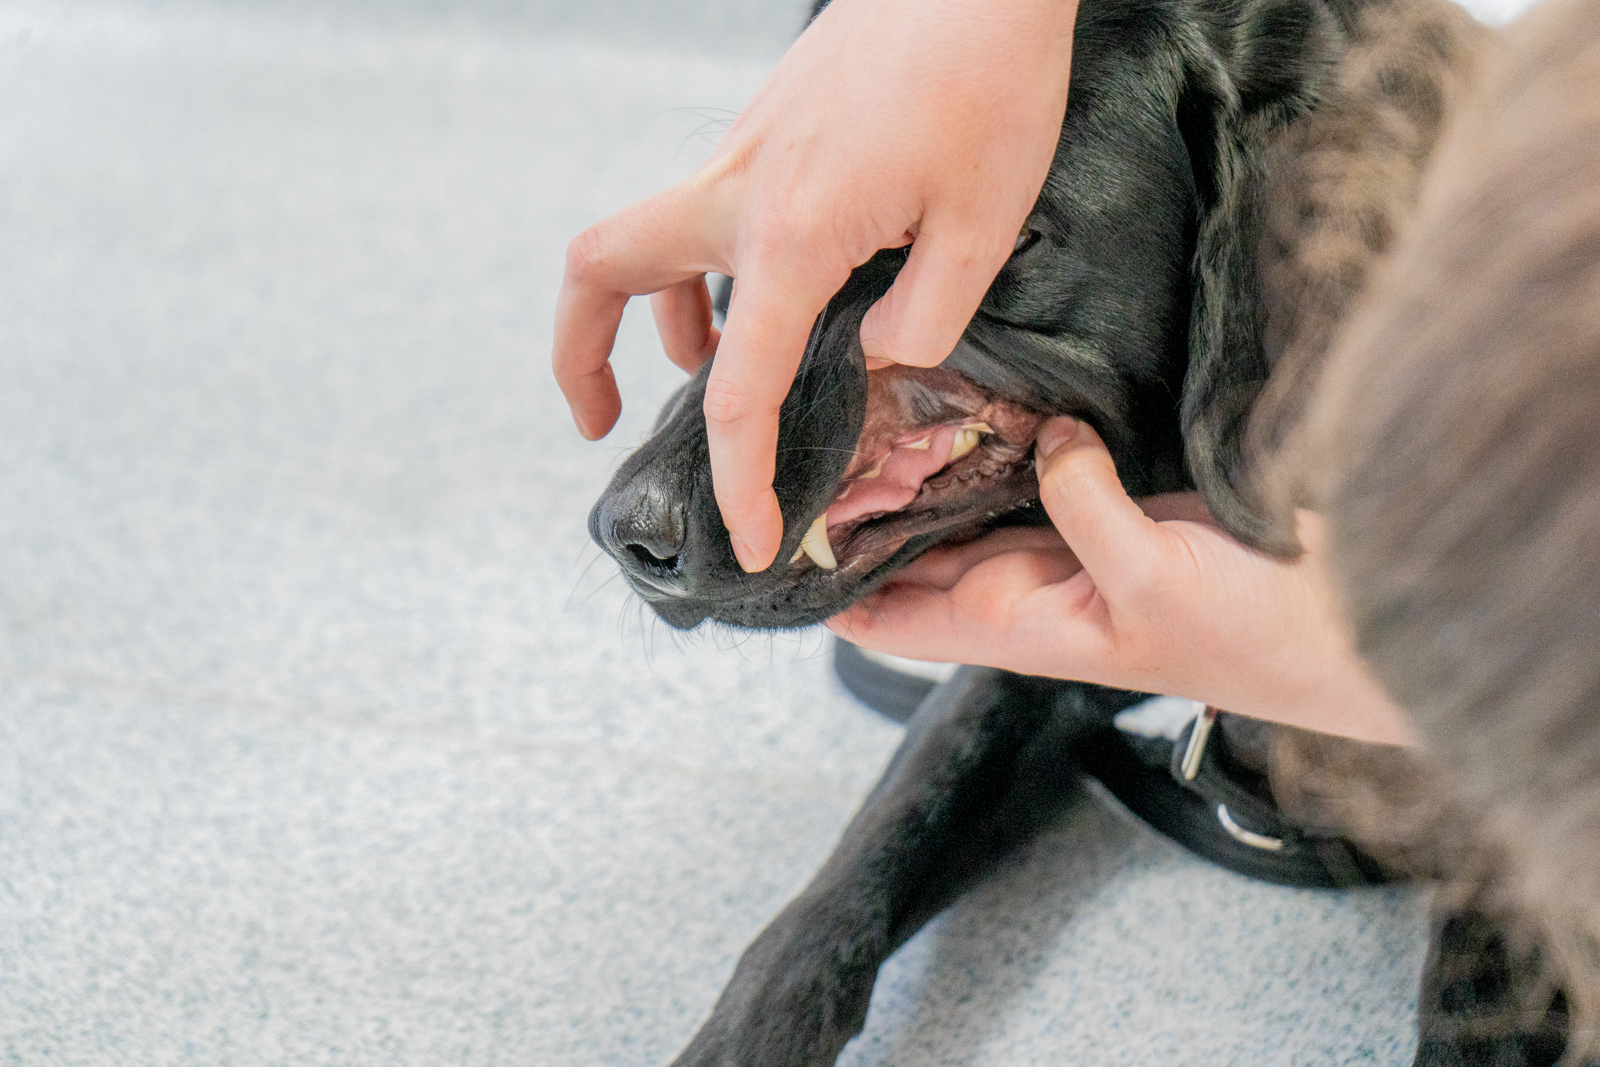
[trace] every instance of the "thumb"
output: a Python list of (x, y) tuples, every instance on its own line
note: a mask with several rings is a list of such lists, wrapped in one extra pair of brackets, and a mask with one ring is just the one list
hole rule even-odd
[(1042, 501), (1052, 521), (1103, 595), (1111, 596), (1139, 581), (1157, 559), (1156, 525), (1129, 496), (1119, 480), (1112, 457), (1092, 426), (1061, 416), (1045, 423), (1036, 441), (1036, 463)]
[(1007, 245), (975, 251), (976, 243), (970, 235), (925, 228), (913, 243), (908, 258), (888, 292), (871, 307), (861, 323), (860, 337), (865, 356), (911, 366), (930, 367), (941, 363), (956, 346), (992, 282), (1012, 249)]

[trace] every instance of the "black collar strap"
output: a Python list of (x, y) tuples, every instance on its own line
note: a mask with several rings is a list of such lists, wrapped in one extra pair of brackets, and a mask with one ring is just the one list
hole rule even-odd
[(1182, 729), (1175, 741), (1129, 735), (1117, 729), (1097, 731), (1074, 747), (1081, 765), (1146, 823), (1200, 856), (1249, 877), (1288, 886), (1338, 888), (1387, 883), (1397, 878), (1342, 837), (1295, 823), (1274, 801), (1265, 778), (1233, 758), (1217, 726), (1220, 713), (1209, 707)]

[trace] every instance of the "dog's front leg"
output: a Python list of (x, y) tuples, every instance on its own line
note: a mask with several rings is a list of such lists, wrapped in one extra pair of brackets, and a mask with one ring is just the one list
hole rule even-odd
[[(827, 1067), (863, 1026), (876, 973), (889, 954), (973, 881), (1000, 854), (1033, 834), (1075, 792), (1076, 776), (1051, 724), (1060, 721), (1060, 686), (984, 668), (964, 668), (927, 698), (909, 724), (906, 738), (821, 871), (747, 949), (712, 1013), (673, 1067)], [(1029, 766), (1045, 774), (1022, 774)]]

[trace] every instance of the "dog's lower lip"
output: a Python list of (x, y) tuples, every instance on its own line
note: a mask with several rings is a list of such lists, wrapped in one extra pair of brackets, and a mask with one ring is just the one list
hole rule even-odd
[(644, 587), (651, 593), (664, 597), (676, 599), (684, 599), (690, 597), (691, 593), (685, 589), (667, 585), (658, 584), (645, 576), (637, 574), (628, 575), (628, 577), (635, 585)]

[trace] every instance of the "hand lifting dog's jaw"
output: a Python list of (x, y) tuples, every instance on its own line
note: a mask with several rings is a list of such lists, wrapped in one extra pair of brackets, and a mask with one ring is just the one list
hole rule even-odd
[[(591, 532), (619, 562), (633, 587), (670, 624), (687, 629), (707, 618), (756, 629), (805, 626), (832, 616), (910, 559), (944, 539), (970, 537), (1037, 500), (1030, 447), (1046, 405), (1010, 398), (1002, 389), (980, 384), (982, 357), (966, 356), (978, 369), (895, 367), (867, 373), (857, 334), (861, 317), (906, 261), (904, 250), (889, 250), (858, 269), (819, 322), (780, 421), (778, 489), (790, 531), (778, 563), (762, 573), (746, 574), (738, 566), (717, 517), (705, 459), (707, 430), (699, 406), (709, 367), (670, 402), (652, 438), (624, 464), (591, 516)], [(1072, 410), (1096, 409), (1096, 399), (1082, 394), (1069, 367), (1053, 373)]]

